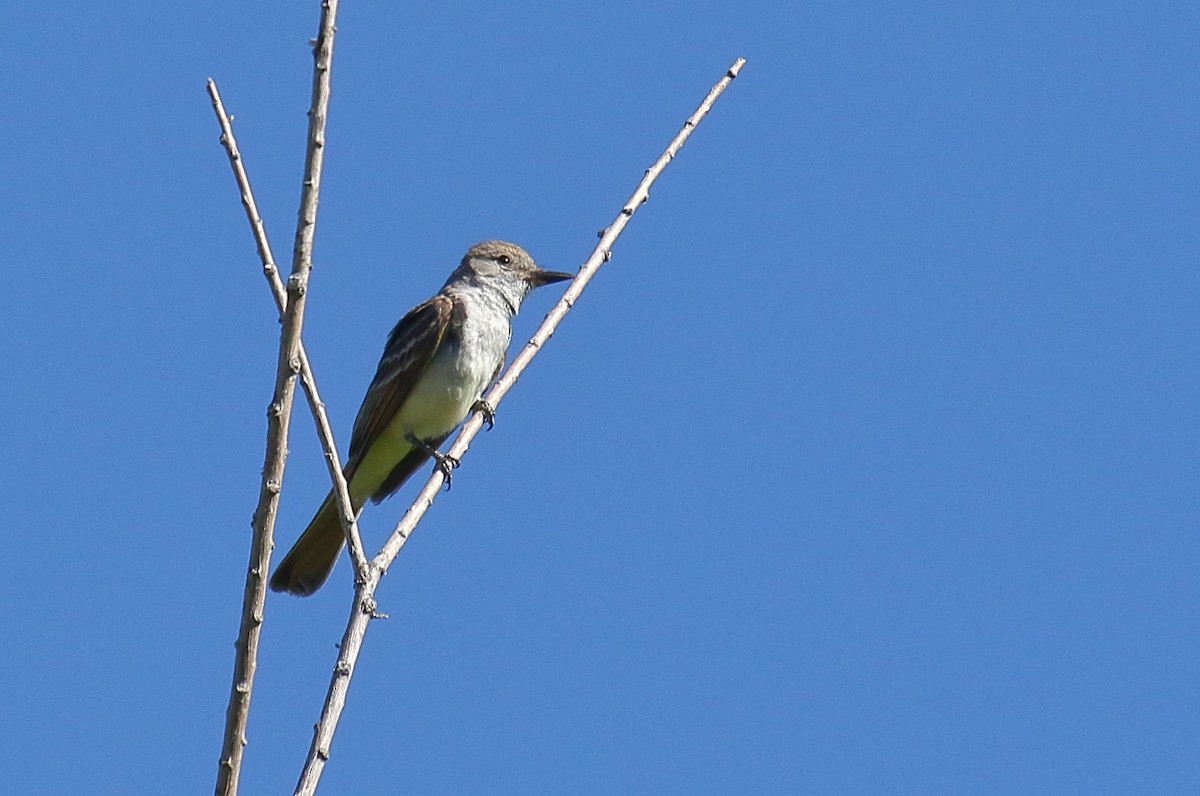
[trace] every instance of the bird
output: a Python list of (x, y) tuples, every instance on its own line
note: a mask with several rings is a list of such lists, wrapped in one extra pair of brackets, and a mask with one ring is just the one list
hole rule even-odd
[[(343, 471), (356, 517), (368, 500), (377, 504), (394, 494), (422, 464), (432, 457), (448, 476), (456, 461), (436, 450), (476, 406), (490, 423), (493, 411), (482, 399), (483, 391), (494, 381), (504, 363), (511, 338), (511, 322), (530, 290), (574, 278), (573, 274), (540, 269), (529, 254), (517, 244), (493, 240), (473, 245), (436, 295), (411, 309), (390, 331), (376, 371), (354, 421), (348, 455)], [(317, 591), (331, 575), (345, 541), (332, 489), (300, 537), (279, 564), (269, 582), (271, 590), (306, 597)]]

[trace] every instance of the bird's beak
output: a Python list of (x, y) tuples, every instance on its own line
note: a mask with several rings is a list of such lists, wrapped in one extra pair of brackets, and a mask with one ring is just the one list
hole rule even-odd
[(532, 274), (530, 281), (533, 288), (555, 283), (562, 281), (573, 279), (575, 274), (543, 270), (539, 269)]

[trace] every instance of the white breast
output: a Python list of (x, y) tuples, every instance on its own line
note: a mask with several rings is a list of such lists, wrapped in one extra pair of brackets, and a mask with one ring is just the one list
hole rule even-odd
[(462, 421), (487, 387), (493, 375), (505, 357), (511, 333), (508, 312), (473, 293), (456, 297), (465, 304), (465, 315), (456, 340), (448, 333), (435, 357), (407, 400), (401, 413), (408, 429), (419, 438), (428, 439), (447, 433)]

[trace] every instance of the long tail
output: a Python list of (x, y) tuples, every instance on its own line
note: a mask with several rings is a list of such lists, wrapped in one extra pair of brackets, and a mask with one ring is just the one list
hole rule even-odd
[(337, 514), (337, 507), (331, 491), (306, 529), (278, 566), (269, 583), (271, 590), (278, 592), (286, 592), (299, 596), (308, 596), (318, 590), (328, 578), (337, 561), (344, 543), (344, 536)]

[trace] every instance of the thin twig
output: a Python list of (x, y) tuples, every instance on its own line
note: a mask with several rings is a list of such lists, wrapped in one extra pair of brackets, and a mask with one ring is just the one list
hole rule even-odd
[[(299, 345), (300, 375), (326, 461), (341, 519), (348, 538), (348, 545), (357, 579), (361, 579), (369, 566), (354, 515), (345, 478), (325, 406), (320, 396), (302, 340)], [(280, 279), (268, 238), (251, 189), (248, 176), (232, 128), (232, 120), (226, 113), (215, 82), (209, 78), (206, 86), (222, 131), (221, 142), (225, 148), (239, 188), (242, 203), (256, 243), (265, 276), (282, 318), (287, 300), (285, 289)]]
[(329, 78), (337, 0), (324, 0), (315, 56), (312, 101), (310, 106), (305, 168), (291, 273), (287, 286), (287, 302), (283, 317), (274, 393), (268, 412), (267, 447), (258, 505), (254, 515), (250, 559), (244, 590), (242, 616), (236, 650), (234, 672), (216, 788), (218, 796), (231, 796), (237, 792), (246, 738), (245, 732), (257, 660), (257, 650), (262, 624), (273, 534), (286, 458), (288, 432), (297, 372), (302, 368), (299, 353), (308, 276), (310, 271), (325, 139), (325, 126), (329, 97)]
[[(714, 86), (653, 166), (646, 171), (643, 178), (612, 224), (602, 232), (599, 242), (561, 298), (546, 316), (533, 336), (500, 377), (484, 399), (494, 410), (512, 387), (538, 351), (552, 335), (563, 318), (572, 307), (600, 266), (611, 258), (612, 246), (638, 208), (648, 200), (650, 187), (672, 159), (721, 94), (738, 74), (746, 60), (740, 57)], [(412, 531), (432, 503), (442, 485), (444, 474), (439, 467), (434, 472), (373, 561), (374, 566), (385, 573)], [(460, 461), (483, 424), (483, 414), (477, 411), (466, 422), (447, 454)]]
[[(295, 792), (297, 796), (313, 794), (330, 753), (330, 747), (337, 724), (344, 707), (350, 681), (370, 619), (377, 617), (374, 593), (379, 581), (440, 491), (445, 477), (440, 467), (435, 470), (373, 561), (368, 577), (356, 586), (354, 601), (342, 640), (321, 716), (314, 730), (313, 741)], [(650, 188), (721, 94), (738, 74), (746, 60), (739, 57), (715, 85), (643, 178), (612, 224), (601, 233), (599, 242), (562, 297), (547, 315), (535, 333), (484, 398), (494, 409), (519, 378), (532, 359), (550, 337), (600, 266), (611, 258), (612, 246), (640, 205), (647, 201)], [(461, 461), (483, 424), (482, 412), (476, 411), (468, 419), (447, 454)]]

